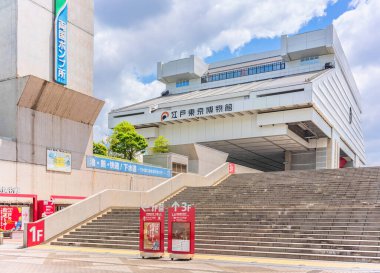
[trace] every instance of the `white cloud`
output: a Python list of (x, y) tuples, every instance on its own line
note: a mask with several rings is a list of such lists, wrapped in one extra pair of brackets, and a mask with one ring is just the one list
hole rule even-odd
[(380, 109), (379, 105), (380, 93), (380, 56), (379, 52), (380, 36), (378, 29), (380, 22), (380, 1), (374, 0), (367, 1), (357, 0), (351, 1), (352, 10), (346, 12), (334, 21), (340, 39), (351, 66), (356, 81), (361, 92), (363, 111), (362, 121), (368, 161), (369, 165), (380, 165), (380, 135), (379, 131), (380, 125)]
[[(299, 0), (280, 1), (276, 0), (217, 0), (196, 0), (188, 1), (178, 0), (150, 1), (142, 0), (144, 4), (136, 4), (136, 0), (113, 0), (105, 5), (103, 0), (95, 0), (96, 21), (95, 50), (95, 96), (106, 99), (107, 104), (101, 113), (95, 129), (95, 139), (99, 139), (106, 132), (107, 124), (107, 114), (111, 108), (120, 107), (158, 95), (165, 88), (158, 83), (143, 84), (140, 78), (148, 75), (155, 74), (156, 61), (166, 61), (195, 53), (201, 57), (206, 57), (227, 47), (233, 52), (239, 49), (254, 38), (272, 38), (285, 33), (291, 34), (296, 32), (312, 18), (325, 15), (326, 6), (336, 0), (304, 0), (301, 5)], [(122, 11), (128, 11), (128, 16)]]

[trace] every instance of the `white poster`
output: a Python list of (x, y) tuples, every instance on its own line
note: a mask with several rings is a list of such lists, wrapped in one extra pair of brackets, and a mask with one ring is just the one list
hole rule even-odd
[(30, 207), (22, 207), (22, 221), (21, 230), (23, 230), (24, 226), (25, 223), (29, 223), (30, 221)]
[(71, 173), (71, 153), (55, 149), (47, 149), (47, 170), (54, 171)]
[(190, 240), (183, 240), (173, 239), (172, 242), (172, 251), (187, 252), (191, 251), (190, 250)]

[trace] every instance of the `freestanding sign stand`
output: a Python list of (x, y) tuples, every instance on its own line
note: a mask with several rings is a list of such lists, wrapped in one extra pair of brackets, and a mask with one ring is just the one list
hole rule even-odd
[(165, 214), (163, 206), (154, 206), (150, 208), (140, 208), (140, 241), (139, 245), (140, 255), (144, 258), (152, 258), (150, 257), (162, 258), (164, 254), (164, 222)]
[(194, 256), (195, 242), (195, 208), (190, 206), (186, 202), (179, 205), (176, 201), (168, 211), (168, 251), (172, 260), (177, 259), (187, 259), (191, 260)]

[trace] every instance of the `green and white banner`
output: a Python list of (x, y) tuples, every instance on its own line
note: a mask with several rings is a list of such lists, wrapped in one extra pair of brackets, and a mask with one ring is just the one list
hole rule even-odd
[(68, 19), (68, 0), (55, 0), (55, 22), (54, 26), (55, 30), (55, 75), (55, 81), (63, 85), (67, 85), (67, 29), (68, 23), (67, 25)]

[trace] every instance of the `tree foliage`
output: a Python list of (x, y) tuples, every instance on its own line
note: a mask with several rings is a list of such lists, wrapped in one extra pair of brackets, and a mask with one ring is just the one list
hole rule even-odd
[(129, 160), (133, 160), (139, 152), (145, 150), (148, 144), (145, 138), (137, 133), (134, 127), (129, 122), (123, 121), (116, 126), (113, 131), (113, 134), (109, 137), (110, 149), (115, 155), (120, 155), (124, 158)]
[(94, 142), (93, 145), (93, 154), (106, 156), (107, 154), (107, 148), (103, 143), (99, 142), (98, 143)]
[(155, 141), (154, 143), (154, 147), (152, 149), (153, 152), (156, 153), (168, 153), (169, 151), (169, 143), (168, 139), (163, 136), (159, 136)]

